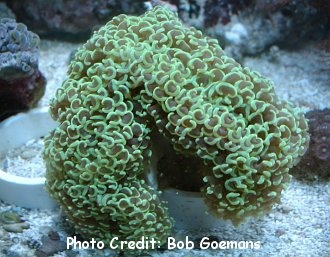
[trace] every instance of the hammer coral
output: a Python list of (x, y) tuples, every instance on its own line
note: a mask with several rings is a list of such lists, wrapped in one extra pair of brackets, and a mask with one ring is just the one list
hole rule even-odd
[(68, 77), (59, 89), (51, 103), (50, 110), (52, 116), (60, 125), (46, 138), (44, 155), (47, 165), (47, 187), (51, 195), (58, 201), (78, 232), (87, 237), (91, 237), (108, 242), (117, 235), (120, 240), (140, 240), (141, 236), (153, 237), (164, 243), (172, 228), (172, 221), (156, 189), (147, 183), (147, 175), (153, 153), (152, 145), (157, 144), (151, 133), (157, 133), (167, 139), (177, 154), (196, 156), (204, 166), (202, 194), (211, 213), (223, 219), (230, 219), (234, 224), (238, 224), (250, 216), (257, 216), (269, 210), (280, 198), (281, 193), (290, 180), (289, 169), (296, 164), (307, 148), (309, 139), (307, 123), (301, 111), (290, 104), (280, 100), (275, 93), (272, 82), (255, 72), (243, 67), (231, 58), (227, 57), (215, 39), (208, 38), (194, 28), (186, 28), (172, 12), (164, 8), (157, 7), (140, 17), (119, 15), (97, 31), (78, 51), (69, 68)]

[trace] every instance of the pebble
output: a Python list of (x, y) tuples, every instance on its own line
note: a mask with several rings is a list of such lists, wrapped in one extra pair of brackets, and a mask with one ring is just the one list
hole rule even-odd
[(289, 206), (285, 205), (281, 205), (280, 207), (280, 211), (284, 214), (287, 214), (291, 212), (292, 210), (293, 209)]
[(35, 150), (30, 149), (23, 151), (21, 154), (21, 158), (26, 159), (30, 159), (36, 155), (37, 153)]
[(22, 221), (19, 215), (15, 212), (8, 211), (4, 211), (0, 213), (0, 219), (1, 223), (6, 224), (13, 224), (22, 222)]
[(285, 230), (279, 229), (278, 228), (275, 232), (275, 236), (280, 237), (286, 233)]
[(19, 223), (7, 224), (3, 225), (3, 229), (7, 231), (8, 232), (19, 233), (23, 232), (24, 229), (27, 229), (31, 226), (26, 222), (23, 222)]

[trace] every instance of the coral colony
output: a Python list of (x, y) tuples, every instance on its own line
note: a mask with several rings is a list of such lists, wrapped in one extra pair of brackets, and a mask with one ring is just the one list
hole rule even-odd
[(176, 15), (166, 8), (156, 7), (139, 17), (123, 15), (116, 16), (97, 32), (79, 49), (70, 65), (67, 78), (51, 103), (50, 109), (53, 119), (59, 122), (58, 126), (45, 140), (44, 157), (47, 165), (46, 186), (51, 195), (60, 205), (78, 233), (85, 238), (92, 238), (109, 244), (114, 238), (123, 241), (138, 241), (144, 237), (153, 238), (161, 243), (165, 242), (174, 224), (165, 203), (160, 200), (160, 193), (145, 180), (153, 152), (152, 146), (158, 143), (153, 134), (164, 137), (178, 155), (194, 156), (204, 166), (201, 193), (210, 212), (218, 218), (231, 220), (236, 226), (251, 216), (259, 216), (270, 210), (273, 205), (279, 202), (282, 190), (286, 188), (290, 179), (289, 169), (297, 163), (306, 150), (309, 140), (307, 123), (302, 112), (287, 102), (281, 101), (275, 93), (272, 82), (255, 72), (243, 67), (234, 60), (226, 55), (215, 39), (208, 38), (194, 28), (185, 27), (179, 20)]
[(19, 112), (24, 111), (36, 106), (39, 100), (43, 95), (45, 91), (46, 80), (39, 70), (38, 68), (39, 46), (39, 36), (28, 30), (24, 24), (18, 23), (13, 19), (9, 18), (1, 18), (0, 21), (0, 121), (10, 116)]

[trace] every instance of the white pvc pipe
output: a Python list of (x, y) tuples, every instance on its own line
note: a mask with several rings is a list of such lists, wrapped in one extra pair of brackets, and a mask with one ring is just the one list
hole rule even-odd
[[(21, 113), (7, 119), (0, 123), (0, 155), (5, 155), (10, 149), (24, 145), (28, 141), (32, 139), (36, 139), (46, 135), (50, 131), (58, 125), (51, 118), (48, 112), (48, 108), (44, 107), (45, 108), (35, 109), (25, 113)], [(56, 203), (49, 196), (44, 187), (45, 181), (45, 177), (32, 178), (22, 177), (11, 174), (0, 169), (0, 199), (10, 204), (14, 204), (21, 207), (32, 208), (52, 208), (56, 207)]]

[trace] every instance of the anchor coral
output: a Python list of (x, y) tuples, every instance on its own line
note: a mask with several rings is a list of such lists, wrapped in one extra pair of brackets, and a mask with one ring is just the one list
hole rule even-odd
[(116, 236), (121, 240), (139, 240), (143, 235), (164, 242), (173, 225), (166, 208), (155, 188), (146, 181), (152, 155), (152, 146), (158, 143), (152, 133), (160, 135), (167, 139), (177, 154), (194, 156), (204, 165), (202, 194), (211, 212), (218, 217), (231, 220), (236, 225), (248, 217), (262, 214), (279, 201), (281, 192), (290, 181), (289, 168), (296, 164), (307, 148), (309, 139), (307, 123), (301, 111), (290, 104), (280, 100), (275, 93), (272, 82), (255, 72), (243, 67), (234, 60), (226, 56), (216, 40), (203, 36), (199, 30), (183, 26), (174, 13), (162, 7), (157, 7), (139, 17), (119, 15), (102, 27), (79, 49), (69, 67), (68, 78), (59, 89), (51, 103), (50, 110), (52, 116), (60, 125), (46, 138), (44, 156), (47, 166), (46, 185), (51, 195), (58, 201), (78, 232), (84, 236), (106, 241)]

